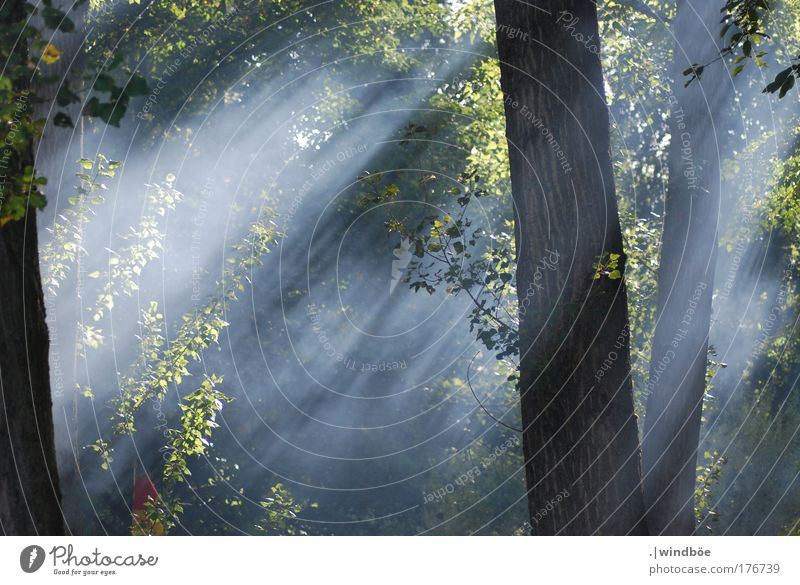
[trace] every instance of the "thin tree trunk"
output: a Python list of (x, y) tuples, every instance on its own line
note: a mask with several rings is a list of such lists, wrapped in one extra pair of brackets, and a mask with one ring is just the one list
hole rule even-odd
[[(52, 214), (57, 215), (60, 207), (72, 192), (77, 159), (83, 158), (83, 125), (85, 120), (81, 113), (81, 101), (65, 107), (54, 107), (59, 88), (66, 85), (83, 100), (83, 83), (81, 76), (86, 66), (85, 42), (89, 2), (74, 7), (74, 0), (53, 0), (53, 6), (67, 12), (76, 28), (71, 32), (47, 31), (49, 41), (61, 50), (61, 58), (55, 63), (47, 66), (46, 73), (55, 81), (37, 88), (42, 102), (34, 109), (36, 117), (46, 120), (43, 133), (35, 149), (37, 173), (48, 178), (47, 193)], [(63, 376), (73, 384), (64, 392), (57, 381), (54, 385), (56, 429), (71, 437), (71, 447), (68, 457), (63, 451), (56, 454), (61, 456), (61, 482), (65, 494), (62, 504), (67, 534), (80, 534), (82, 482), (80, 467), (81, 452), (78, 417), (79, 397), (81, 387), (78, 355), (74, 353), (71, 360), (64, 354), (64, 363), (72, 362), (71, 376)], [(64, 287), (57, 299), (56, 290), (45, 288), (46, 306), (51, 309), (58, 304), (61, 321), (56, 327), (57, 314), (50, 314), (52, 329), (51, 343), (54, 355), (61, 356), (60, 345), (74, 352), (78, 334), (78, 318), (73, 318), (70, 308), (77, 314), (80, 309), (83, 276), (81, 270), (82, 255), (78, 253), (74, 273), (74, 294)], [(58, 127), (52, 121), (59, 112), (67, 112), (75, 128)], [(77, 229), (82, 233), (85, 226), (78, 224)], [(58, 379), (60, 371), (56, 370), (52, 373)], [(43, 22), (37, 22), (37, 26), (43, 26)], [(81, 204), (85, 196), (80, 194)]]
[[(497, 38), (509, 144), (513, 198), (516, 206), (518, 272), (517, 284), (520, 307), (520, 384), (526, 476), (532, 528), (534, 534), (641, 534), (645, 528), (638, 437), (630, 374), (627, 307), (622, 242), (610, 154), (609, 123), (600, 62), (596, 6), (591, 0), (548, 0), (529, 3), (512, 0), (496, 0)], [(618, 254), (618, 273), (610, 269), (595, 280), (595, 265), (602, 257), (606, 265), (610, 254)]]
[(731, 89), (723, 64), (717, 62), (705, 68), (700, 80), (685, 87), (686, 79), (682, 72), (693, 65), (709, 63), (718, 57), (720, 3), (707, 0), (682, 0), (674, 26), (676, 41), (674, 61), (674, 85), (670, 126), (672, 139), (669, 149), (669, 177), (666, 197), (660, 269), (658, 276), (657, 322), (652, 349), (643, 445), (645, 500), (648, 507), (648, 529), (653, 534), (691, 535), (695, 527), (694, 502), (696, 464), (705, 382), (717, 241), (717, 229), (720, 195), (720, 160), (718, 116)]
[[(39, 269), (35, 210), (30, 209), (24, 218), (7, 222), (0, 229), (0, 298), (2, 302), (0, 313), (0, 529), (6, 535), (64, 534), (56, 463), (48, 363), (49, 343)], [(33, 163), (33, 143), (27, 153), (8, 161), (5, 181), (10, 185), (14, 176)], [(6, 17), (10, 23), (25, 19), (24, 2), (17, 0), (9, 8)], [(31, 117), (33, 103), (18, 102), (17, 108), (22, 117)], [(20, 92), (28, 87), (14, 87)]]

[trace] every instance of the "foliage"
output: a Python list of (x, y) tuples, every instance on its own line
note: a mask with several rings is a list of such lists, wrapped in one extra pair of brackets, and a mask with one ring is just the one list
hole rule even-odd
[(617, 280), (621, 278), (622, 274), (619, 266), (622, 255), (619, 253), (615, 253), (605, 252), (600, 256), (598, 260), (594, 265), (594, 274), (593, 279), (598, 280), (605, 277), (611, 280)]
[(164, 236), (160, 223), (169, 211), (174, 210), (184, 195), (174, 188), (175, 176), (168, 174), (163, 185), (156, 184), (146, 185), (145, 208), (137, 226), (131, 228), (130, 232), (122, 236), (123, 241), (127, 243), (119, 252), (113, 252), (108, 261), (109, 268), (104, 275), (99, 271), (88, 274), (90, 278), (101, 279), (105, 281), (102, 288), (94, 304), (89, 310), (91, 320), (95, 322), (100, 321), (107, 312), (113, 309), (116, 298), (122, 295), (130, 296), (138, 290), (137, 279), (149, 263), (158, 258), (163, 248), (162, 243)]
[[(757, 49), (772, 38), (768, 31), (768, 24), (778, 2), (771, 0), (726, 0), (721, 10), (722, 15), (720, 35), (722, 42), (719, 60), (731, 57), (733, 62), (732, 75), (737, 76), (743, 71), (746, 63), (751, 60), (760, 68), (767, 68), (768, 64), (765, 58), (769, 52)], [(772, 81), (765, 86), (764, 93), (778, 93), (778, 97), (782, 98), (794, 87), (796, 78), (800, 76), (800, 55), (790, 57), (791, 65), (778, 72)], [(694, 64), (682, 73), (688, 77), (686, 85), (701, 77), (703, 70), (712, 63)]]
[(702, 529), (710, 533), (713, 532), (713, 527), (707, 522), (714, 522), (718, 520), (718, 514), (714, 507), (712, 490), (714, 486), (719, 480), (722, 472), (722, 468), (727, 461), (724, 456), (720, 456), (718, 452), (714, 451), (713, 453), (705, 452), (704, 457), (707, 463), (703, 466), (698, 467), (697, 485), (695, 491), (695, 517)]
[(83, 159), (79, 161), (80, 171), (76, 173), (79, 183), (76, 189), (76, 194), (68, 198), (68, 206), (59, 214), (54, 223), (48, 230), (52, 237), (40, 247), (40, 259), (44, 268), (42, 276), (43, 286), (50, 288), (50, 292), (54, 293), (66, 278), (71, 267), (78, 263), (79, 256), (85, 256), (87, 252), (83, 247), (84, 226), (95, 214), (94, 208), (105, 201), (103, 193), (109, 188), (102, 180), (113, 178), (121, 165), (120, 161), (108, 160), (103, 154), (98, 154), (96, 160)]
[(212, 375), (204, 379), (198, 388), (184, 397), (182, 402), (179, 406), (182, 412), (180, 429), (170, 429), (170, 448), (164, 467), (164, 478), (175, 481), (184, 481), (185, 476), (191, 475), (188, 464), (188, 457), (203, 455), (212, 445), (210, 440), (214, 430), (219, 427), (216, 418), (226, 402), (230, 402), (231, 398), (216, 388), (224, 381), (221, 376)]
[[(413, 257), (408, 266), (406, 281), (414, 291), (424, 290), (431, 294), (442, 287), (448, 295), (466, 294), (473, 306), (469, 319), (470, 329), (488, 349), (497, 351), (497, 359), (501, 360), (517, 353), (517, 319), (510, 311), (510, 298), (514, 293), (515, 262), (513, 258), (512, 236), (505, 232), (489, 234), (482, 228), (474, 228), (466, 213), (471, 199), (486, 195), (481, 187), (472, 185), (463, 191), (455, 187), (449, 190), (449, 195), (456, 198), (458, 209), (457, 215), (427, 215), (414, 225), (409, 225), (408, 218), (388, 217), (387, 226), (390, 231), (398, 233), (409, 242)], [(379, 202), (398, 195), (392, 184), (384, 190), (383, 198), (362, 196), (362, 205)], [(373, 175), (368, 182), (375, 189), (381, 180), (380, 175)], [(491, 240), (492, 245), (484, 246), (482, 240)]]
[[(52, 0), (45, 0), (40, 5), (24, 1), (5, 2), (0, 10), (4, 25), (0, 34), (0, 60), (4, 64), (0, 85), (0, 140), (4, 145), (0, 167), (3, 171), (2, 189), (0, 193), (0, 226), (9, 221), (21, 219), (29, 209), (42, 209), (46, 203), (42, 188), (46, 183), (46, 178), (37, 176), (33, 162), (33, 146), (41, 136), (45, 120), (35, 119), (34, 108), (44, 87), (55, 82), (48, 75), (50, 67), (61, 59), (61, 50), (47, 40), (49, 30), (72, 34), (77, 28), (67, 12), (80, 9), (81, 2), (77, 2), (66, 12), (53, 5)], [(89, 99), (82, 113), (87, 116), (100, 118), (111, 125), (118, 126), (131, 98), (147, 94), (150, 88), (141, 76), (127, 70), (125, 82), (121, 87), (111, 74), (123, 61), (124, 54), (119, 52), (115, 58), (106, 60), (97, 71), (91, 61), (84, 72), (82, 84), (88, 81), (93, 82), (95, 94), (107, 92), (109, 97), (104, 99), (96, 95)], [(73, 123), (67, 111), (68, 106), (82, 100), (69, 84), (75, 81), (67, 77), (54, 80), (60, 82), (54, 104), (60, 109), (52, 118), (56, 126), (71, 127)], [(32, 18), (40, 17), (43, 29), (35, 28)]]
[[(130, 434), (136, 430), (133, 423), (136, 412), (150, 399), (163, 401), (169, 384), (180, 385), (184, 378), (191, 376), (190, 363), (200, 361), (203, 352), (218, 340), (220, 334), (228, 325), (223, 316), (227, 306), (243, 290), (252, 270), (261, 265), (262, 258), (276, 242), (277, 232), (268, 222), (271, 211), (265, 207), (262, 219), (253, 223), (244, 238), (234, 246), (217, 293), (204, 306), (184, 314), (176, 335), (167, 346), (164, 336), (164, 316), (154, 300), (142, 311), (139, 354), (129, 375), (123, 379), (121, 395), (117, 403), (118, 432)], [(160, 256), (164, 235), (161, 221), (184, 197), (174, 186), (175, 177), (169, 174), (163, 184), (148, 184), (142, 214), (137, 225), (121, 237), (123, 244), (110, 257), (108, 270), (103, 276), (99, 271), (88, 275), (102, 282), (94, 304), (86, 309), (94, 325), (78, 324), (79, 341), (77, 348), (84, 356), (87, 349), (100, 350), (105, 339), (99, 323), (109, 316), (116, 306), (114, 299), (121, 295), (129, 296), (138, 291), (137, 281), (151, 262)], [(166, 533), (172, 530), (185, 507), (173, 487), (191, 474), (189, 463), (192, 458), (206, 456), (212, 445), (212, 433), (218, 427), (217, 416), (230, 398), (220, 390), (221, 376), (207, 374), (195, 389), (184, 396), (178, 406), (181, 414), (179, 427), (167, 429), (163, 473), (164, 484), (157, 501), (147, 508), (147, 521), (140, 519), (139, 526), (157, 526)], [(82, 256), (89, 255), (83, 244), (85, 227), (104, 200), (102, 194), (107, 188), (101, 179), (114, 177), (120, 164), (99, 154), (96, 161), (81, 159), (77, 193), (51, 229), (52, 237), (41, 249), (45, 280), (54, 295)], [(110, 470), (114, 462), (112, 442), (101, 437), (85, 448), (99, 455), (102, 470)], [(94, 401), (91, 389), (85, 388), (83, 395)]]
[(268, 496), (258, 504), (262, 507), (263, 520), (255, 525), (257, 532), (269, 535), (303, 535), (307, 534), (301, 523), (298, 519), (298, 515), (308, 506), (313, 508), (318, 506), (314, 503), (308, 504), (298, 503), (283, 484), (278, 483), (270, 488)]
[(114, 460), (112, 454), (114, 449), (109, 446), (109, 443), (101, 439), (97, 439), (95, 442), (85, 447), (96, 453), (101, 458), (101, 468), (106, 471), (110, 469), (110, 467)]

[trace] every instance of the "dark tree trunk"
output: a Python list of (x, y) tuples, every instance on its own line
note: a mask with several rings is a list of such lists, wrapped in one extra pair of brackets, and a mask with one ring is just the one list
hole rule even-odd
[[(8, 222), (0, 228), (0, 296), (3, 304), (0, 313), (0, 400), (2, 407), (0, 414), (0, 529), (6, 535), (63, 534), (63, 527), (55, 453), (48, 359), (49, 343), (39, 270), (35, 212), (32, 208), (22, 220)], [(27, 155), (9, 160), (6, 181), (10, 186), (14, 173), (19, 173), (33, 162), (32, 143)], [(16, 1), (5, 14), (11, 23), (25, 18), (24, 2)], [(32, 103), (17, 106), (22, 115), (31, 116)]]
[(63, 534), (59, 485), (56, 465), (48, 361), (49, 344), (39, 272), (38, 253), (35, 213), (31, 210), (23, 220), (9, 222), (0, 229), (0, 294), (3, 302), (0, 318), (0, 392), (3, 408), (0, 418), (0, 525), (6, 535)]
[[(592, 0), (549, 0), (527, 3), (514, 0), (496, 0), (497, 34), (507, 125), (513, 196), (516, 208), (518, 270), (517, 284), (520, 307), (520, 385), (528, 498), (534, 534), (641, 534), (645, 528), (637, 424), (634, 409), (630, 371), (626, 291), (623, 277), (624, 258), (610, 154), (609, 124), (600, 59), (596, 7)], [(595, 263), (618, 253), (619, 272), (608, 270), (595, 280)]]
[(717, 230), (720, 196), (720, 159), (718, 116), (731, 89), (725, 66), (718, 62), (706, 67), (700, 79), (685, 87), (686, 77), (681, 73), (692, 65), (712, 62), (718, 55), (719, 3), (706, 0), (682, 0), (674, 26), (677, 41), (674, 59), (674, 85), (670, 126), (672, 141), (669, 148), (669, 177), (665, 203), (661, 258), (658, 280), (657, 322), (652, 349), (643, 447), (645, 499), (648, 509), (648, 528), (651, 534), (691, 535), (695, 527), (694, 500), (697, 455), (705, 382), (717, 241)]

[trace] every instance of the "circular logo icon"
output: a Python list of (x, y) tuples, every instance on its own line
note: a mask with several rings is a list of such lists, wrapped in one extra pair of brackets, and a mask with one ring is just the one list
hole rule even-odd
[(23, 549), (20, 555), (20, 565), (22, 570), (27, 573), (32, 573), (40, 569), (44, 562), (46, 555), (43, 548), (37, 545), (30, 545)]

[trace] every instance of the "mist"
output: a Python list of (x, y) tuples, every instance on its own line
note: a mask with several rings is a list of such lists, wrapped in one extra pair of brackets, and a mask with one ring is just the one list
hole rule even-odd
[[(176, 112), (154, 94), (132, 102), (119, 130), (94, 123), (61, 139), (60, 180), (39, 226), (45, 246), (72, 203), (71, 162), (80, 157), (96, 162), (98, 153), (123, 163), (80, 228), (82, 256), (65, 280), (46, 294), (52, 345), (57, 444), (65, 486), (65, 512), (71, 533), (126, 533), (134, 476), (146, 472), (157, 485), (170, 430), (180, 426), (179, 400), (211, 374), (222, 377), (221, 389), (233, 399), (221, 412), (211, 447), (198, 459), (185, 483), (190, 499), (179, 529), (187, 533), (217, 532), (253, 533), (272, 485), (283, 484), (304, 507), (293, 520), (312, 533), (395, 533), (401, 521), (405, 531), (447, 530), (450, 516), (481, 503), (472, 496), (450, 495), (466, 464), (465, 454), (481, 442), (489, 452), (508, 441), (508, 433), (485, 415), (465, 384), (467, 364), (478, 355), (472, 382), (488, 394), (484, 403), (512, 422), (518, 414), (506, 402), (514, 389), (491, 374), (494, 357), (479, 346), (467, 325), (468, 302), (453, 295), (414, 293), (403, 281), (409, 258), (397, 253), (401, 240), (386, 231), (387, 207), (404, 206), (418, 213), (450, 211), (427, 201), (435, 189), (459, 188), (459, 178), (426, 162), (458, 147), (445, 141), (403, 141), (408, 124), (424, 114), (447, 124), (452, 114), (431, 112), (427, 99), (481, 56), (460, 51), (421, 49), (409, 74), (366, 80), (355, 55), (331, 53), (332, 58), (265, 82), (257, 59), (207, 108), (196, 114), (190, 106), (193, 94), (216, 83), (214, 66), (198, 87), (179, 88), (188, 97)], [(225, 288), (236, 253), (255, 221), (274, 229), (268, 254), (246, 271), (243, 288), (224, 304), (224, 325), (217, 341), (190, 367), (191, 377), (169, 387), (163, 400), (151, 398), (138, 414), (135, 434), (118, 436), (109, 425), (110, 404), (122, 395), (125, 378), (138, 360), (145, 335), (143, 316), (155, 301), (165, 346), (176, 336), (183, 315), (200, 311)], [(523, 494), (519, 442), (500, 452), (517, 474), (488, 482), (511, 502), (507, 519), (473, 508), (470, 525), (523, 525), (525, 513), (512, 503)], [(263, 63), (285, 62), (289, 72), (305, 44), (327, 45), (317, 31), (300, 32), (287, 45), (273, 43), (267, 29), (254, 34), (254, 42), (268, 48)], [(397, 201), (375, 209), (358, 207), (364, 176), (376, 176), (403, 189)], [(151, 87), (176, 90), (190, 57), (186, 54), (181, 65), (167, 67)], [(124, 291), (109, 275), (134, 253), (144, 254)], [(113, 447), (109, 469), (103, 469), (90, 446), (99, 439)], [(76, 322), (103, 338), (96, 349), (80, 343)], [(324, 113), (337, 100), (348, 103), (348, 115), (339, 120)], [(113, 308), (104, 307), (103, 286), (112, 287)], [(429, 495), (446, 488), (449, 504)], [(433, 188), (418, 185), (435, 176)]]
[[(58, 456), (67, 529), (72, 534), (130, 534), (134, 480), (143, 474), (184, 504), (174, 534), (261, 534), (292, 530), (312, 534), (523, 534), (529, 531), (518, 397), (508, 370), (515, 364), (485, 347), (470, 326), (471, 301), (464, 295), (411, 289), (414, 252), (401, 235), (386, 228), (392, 218), (457, 215), (457, 196), (471, 188), (466, 167), (485, 150), (486, 137), (476, 136), (474, 150), (465, 149), (458, 130), (483, 115), (463, 99), (449, 111), (432, 105), (434, 96), (461, 91), (480, 64), (497, 58), (480, 20), (458, 38), (437, 30), (414, 36), (412, 23), (386, 32), (380, 18), (331, 26), (336, 3), (312, 3), (281, 19), (252, 18), (251, 3), (226, 3), (218, 18), (199, 22), (194, 38), (181, 38), (169, 22), (136, 45), (151, 6), (109, 2), (93, 7), (85, 30), (90, 57), (95, 37), (116, 39), (128, 78), (148, 72), (148, 93), (132, 98), (118, 128), (74, 111), (75, 128), (48, 128), (40, 146), (40, 172), (49, 177), (47, 208), (39, 214), (40, 240), (49, 254), (71, 239), (78, 251), (63, 277), (43, 268), (51, 353), (51, 371)], [(721, 205), (707, 221), (719, 241), (713, 285), (709, 389), (704, 404), (698, 467), (722, 458), (720, 477), (712, 484), (713, 506), (699, 520), (716, 534), (775, 534), (798, 507), (798, 422), (788, 406), (797, 403), (798, 366), (791, 360), (798, 316), (793, 303), (797, 294), (779, 225), (769, 225), (764, 211), (777, 183), (773, 165), (795, 153), (796, 94), (781, 100), (762, 92), (770, 71), (734, 76), (724, 60), (719, 102), (681, 106), (718, 109), (716, 121), (698, 129), (718, 156)], [(182, 338), (181, 326), (210, 307), (220, 308), (211, 343), (188, 361), (189, 376), (171, 380), (162, 397), (150, 396), (136, 412), (134, 433), (117, 432), (117, 406), (144, 363)], [(626, 148), (631, 126), (655, 115), (641, 132), (663, 177), (671, 102), (640, 79), (625, 99), (611, 105), (618, 185), (639, 185), (645, 173)], [(187, 398), (207, 379), (229, 398), (212, 419), (214, 429), (180, 481), (170, 481), (162, 475)], [(506, 168), (496, 197), (483, 197), (469, 211), (474, 229), (496, 235), (513, 216)], [(663, 218), (664, 179), (648, 179), (647, 192), (619, 189), (624, 208), (658, 232)], [(638, 415), (642, 421), (649, 345), (655, 323), (644, 318), (643, 330), (633, 332), (634, 362)], [(92, 174), (105, 159), (122, 163), (95, 190), (78, 197), (76, 172)], [(673, 23), (647, 8), (671, 46)], [(681, 48), (689, 64), (708, 38)], [(340, 40), (345, 30), (362, 44), (359, 52)], [(631, 306), (650, 306), (633, 285)], [(93, 79), (81, 99), (102, 94)], [(611, 95), (622, 90), (612, 72)], [(265, 252), (253, 254), (265, 232)], [(687, 262), (707, 261), (688, 252)], [(71, 213), (85, 204), (82, 219)], [(380, 203), (364, 203), (377, 192)]]

